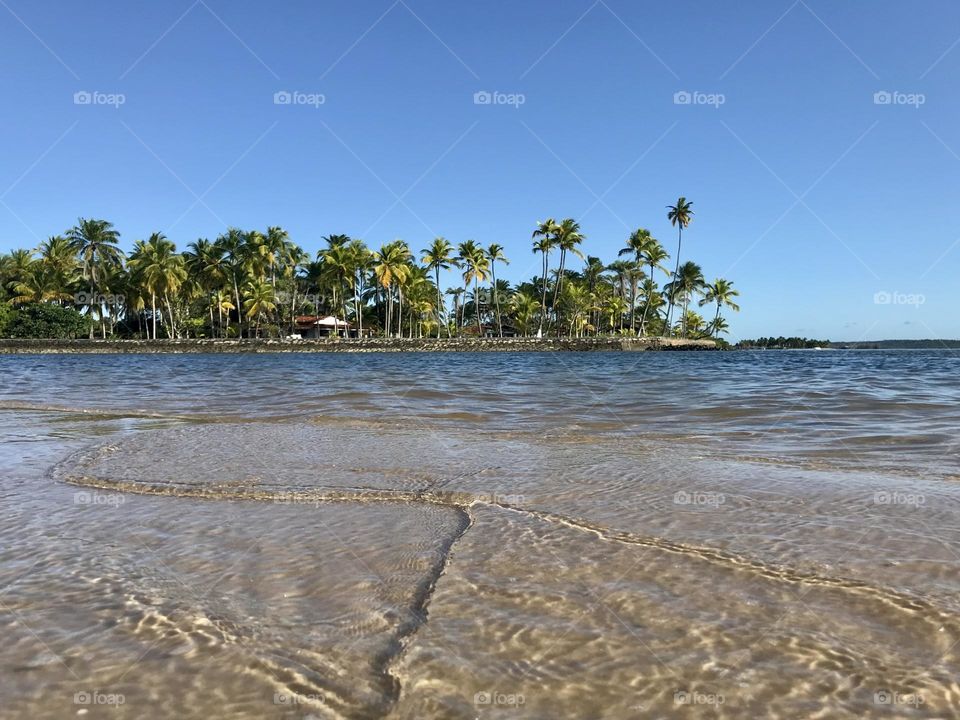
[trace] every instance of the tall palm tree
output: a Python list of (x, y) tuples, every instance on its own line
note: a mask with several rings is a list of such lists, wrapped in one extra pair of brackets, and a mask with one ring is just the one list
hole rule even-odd
[(156, 319), (157, 315), (156, 303), (157, 295), (162, 295), (168, 310), (169, 322), (167, 326), (168, 337), (172, 338), (176, 335), (175, 321), (170, 297), (178, 290), (187, 276), (186, 265), (184, 256), (176, 253), (175, 245), (161, 233), (153, 233), (147, 241), (136, 241), (128, 265), (134, 276), (149, 294), (151, 298), (152, 326), (153, 340), (157, 339)]
[(463, 279), (466, 287), (474, 283), (474, 293), (478, 338), (483, 334), (481, 321), (479, 283), (486, 281), (490, 270), (489, 260), (485, 250), (472, 240), (468, 240), (458, 245), (458, 258), (463, 270)]
[[(680, 196), (675, 205), (667, 205), (668, 211), (667, 217), (672, 226), (678, 227), (678, 248), (676, 258), (676, 263), (673, 278), (673, 282), (677, 281), (680, 264), (682, 243), (682, 235), (683, 229), (689, 225), (693, 218), (694, 213), (691, 208), (693, 203), (688, 201), (684, 196)], [(666, 328), (669, 329), (672, 319), (672, 315), (674, 304), (671, 295), (670, 305), (668, 310)]]
[[(120, 235), (109, 221), (79, 218), (77, 225), (67, 231), (66, 235), (81, 260), (84, 280), (88, 281), (91, 294), (95, 303), (101, 294), (100, 277), (112, 266), (122, 265), (124, 255), (118, 246)], [(93, 339), (93, 324), (90, 328), (90, 339)], [(101, 329), (105, 336), (105, 328), (101, 321)]]
[[(668, 259), (669, 255), (657, 239), (650, 238), (650, 242), (645, 247), (643, 253), (643, 261), (649, 268), (649, 280), (653, 281), (655, 271), (659, 269), (669, 276), (669, 270), (663, 265), (664, 261)], [(655, 282), (654, 284), (654, 290), (646, 293), (647, 301), (644, 306), (644, 311), (641, 318), (639, 333), (641, 335), (645, 334), (647, 315), (648, 311), (651, 307), (649, 300), (655, 293)]]
[(248, 321), (248, 330), (250, 320), (255, 320), (255, 337), (259, 337), (259, 329), (263, 315), (277, 309), (273, 289), (269, 282), (263, 279), (249, 280), (244, 291), (245, 298), (243, 308)]
[(276, 270), (283, 256), (284, 251), (289, 239), (287, 231), (277, 226), (269, 226), (267, 230), (264, 243), (267, 253), (267, 262), (270, 275), (271, 286), (276, 294)]
[(380, 251), (373, 254), (373, 272), (379, 285), (384, 289), (387, 299), (387, 305), (385, 317), (384, 330), (386, 337), (391, 336), (393, 303), (393, 290), (408, 279), (411, 269), (409, 263), (411, 256), (409, 248), (405, 242), (398, 240), (382, 246)]
[(675, 302), (678, 297), (683, 302), (683, 311), (681, 337), (686, 337), (687, 331), (687, 314), (689, 303), (694, 293), (701, 292), (706, 284), (699, 264), (688, 261), (678, 268), (676, 279), (668, 284), (668, 297), (671, 302)]
[(579, 251), (578, 246), (585, 238), (580, 231), (580, 225), (570, 217), (562, 221), (555, 229), (555, 244), (560, 250), (559, 264), (553, 301), (555, 320), (559, 320), (556, 310), (558, 297), (562, 288), (567, 252), (571, 253), (583, 259), (583, 254)]
[(242, 337), (242, 302), (240, 294), (240, 281), (245, 271), (246, 241), (245, 234), (237, 228), (228, 228), (227, 232), (219, 236), (216, 241), (222, 253), (232, 286), (238, 317), (238, 328), (237, 337)]
[[(441, 331), (440, 327), (443, 322), (443, 318), (445, 306), (443, 302), (440, 286), (440, 269), (447, 270), (457, 263), (453, 255), (453, 245), (443, 237), (436, 237), (429, 247), (421, 251), (422, 255), (421, 260), (425, 265), (427, 269), (434, 271), (437, 294), (436, 312), (437, 316), (437, 338), (440, 338)], [(447, 321), (447, 333), (449, 339), (451, 331)]]
[(39, 254), (39, 262), (43, 264), (44, 268), (49, 274), (51, 281), (57, 284), (64, 295), (69, 295), (69, 290), (75, 281), (78, 268), (77, 254), (73, 244), (68, 238), (61, 236), (51, 236), (40, 244), (37, 250)]
[(502, 245), (494, 243), (489, 246), (486, 251), (491, 273), (491, 289), (493, 296), (494, 305), (499, 337), (503, 338), (503, 331), (495, 269), (496, 262), (501, 262), (507, 266), (510, 262), (504, 253), (504, 249)]
[[(619, 250), (619, 256), (632, 255), (637, 265), (646, 264), (649, 252), (659, 246), (658, 242), (646, 228), (639, 228), (630, 234), (625, 248)], [(635, 318), (637, 299), (636, 293), (638, 285), (634, 284), (630, 307), (631, 319), (631, 331), (636, 333), (636, 318)], [(653, 274), (653, 267), (651, 267), (651, 278)], [(641, 322), (641, 333), (643, 328), (643, 322)]]
[(559, 226), (552, 217), (544, 221), (538, 222), (537, 227), (532, 234), (534, 253), (540, 252), (542, 256), (541, 305), (541, 312), (537, 337), (542, 337), (543, 331), (543, 323), (546, 310), (547, 279), (549, 270), (549, 254), (556, 245), (556, 233)]
[(357, 337), (362, 337), (363, 331), (363, 314), (361, 304), (361, 300), (364, 290), (364, 280), (371, 263), (371, 253), (363, 241), (359, 239), (351, 239), (345, 248), (349, 254), (352, 273), (349, 283), (354, 292), (355, 317), (357, 322)]
[(725, 305), (735, 312), (739, 312), (740, 307), (733, 299), (739, 296), (739, 291), (733, 288), (733, 283), (722, 278), (718, 278), (711, 284), (707, 284), (705, 288), (706, 292), (699, 305), (703, 306), (711, 302), (716, 303), (716, 313), (712, 326), (714, 337), (716, 337), (720, 327), (719, 323), (721, 307)]

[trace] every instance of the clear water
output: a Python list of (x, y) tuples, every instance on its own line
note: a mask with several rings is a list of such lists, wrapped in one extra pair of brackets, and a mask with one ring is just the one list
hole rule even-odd
[(367, 718), (952, 717), (960, 712), (957, 672), (960, 649), (960, 356), (946, 350), (725, 353), (0, 356), (0, 628), (0, 717), (191, 717)]

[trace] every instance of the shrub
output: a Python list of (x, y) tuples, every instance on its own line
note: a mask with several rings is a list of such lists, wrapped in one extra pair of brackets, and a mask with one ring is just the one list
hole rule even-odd
[(71, 339), (87, 335), (90, 327), (90, 320), (75, 309), (52, 304), (34, 303), (22, 306), (14, 310), (6, 323), (5, 335), (14, 338)]

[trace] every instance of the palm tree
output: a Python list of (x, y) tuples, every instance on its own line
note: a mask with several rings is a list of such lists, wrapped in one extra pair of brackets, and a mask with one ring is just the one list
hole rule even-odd
[(78, 267), (77, 254), (72, 243), (68, 238), (61, 236), (52, 236), (41, 243), (37, 250), (40, 256), (39, 261), (50, 275), (51, 281), (57, 284), (64, 295), (67, 295), (76, 278), (76, 274)]
[[(437, 338), (440, 338), (440, 327), (443, 322), (443, 318), (445, 306), (443, 302), (440, 287), (440, 269), (447, 270), (452, 266), (456, 266), (456, 261), (453, 256), (453, 245), (443, 237), (436, 237), (430, 246), (422, 251), (421, 261), (425, 264), (427, 269), (434, 271), (437, 294), (436, 312), (437, 316)], [(450, 336), (449, 321), (447, 327), (448, 339)]]
[[(656, 269), (660, 269), (669, 277), (669, 271), (662, 263), (670, 257), (658, 240), (650, 237), (650, 241), (646, 246), (643, 252), (643, 261), (649, 268), (649, 279), (652, 283)], [(648, 301), (644, 306), (644, 310), (641, 319), (639, 334), (644, 335), (646, 326), (647, 312), (651, 305)], [(654, 281), (654, 287), (652, 292), (648, 287), (646, 295), (648, 300), (655, 294), (656, 286)]]
[(579, 250), (577, 246), (584, 240), (584, 236), (580, 233), (580, 225), (570, 217), (562, 221), (555, 229), (555, 244), (560, 250), (560, 256), (553, 301), (555, 320), (559, 320), (556, 310), (558, 297), (561, 290), (567, 253), (569, 252), (583, 259), (583, 255)]
[[(318, 253), (318, 259), (322, 261), (329, 274), (334, 280), (334, 303), (336, 307), (338, 294), (340, 300), (338, 313), (342, 313), (342, 318), (346, 323), (347, 317), (347, 303), (346, 298), (348, 289), (354, 276), (354, 254), (350, 247), (344, 242), (331, 243), (329, 248)], [(331, 236), (335, 237), (346, 237), (344, 236)]]
[(378, 283), (385, 291), (387, 298), (387, 310), (385, 318), (384, 331), (387, 337), (391, 336), (391, 331), (393, 303), (393, 288), (399, 285), (409, 277), (410, 269), (409, 261), (411, 257), (409, 247), (401, 239), (382, 246), (380, 251), (373, 254), (373, 271)]
[(450, 287), (444, 293), (453, 297), (454, 305), (454, 328), (459, 336), (461, 325), (461, 305), (460, 298), (465, 292), (462, 287)]
[(528, 336), (531, 330), (534, 318), (538, 313), (541, 307), (539, 301), (531, 294), (521, 291), (517, 291), (510, 297), (509, 308), (515, 326), (524, 336)]
[(542, 278), (541, 282), (542, 294), (540, 306), (541, 312), (537, 337), (542, 337), (544, 316), (546, 311), (547, 278), (549, 270), (549, 254), (556, 244), (555, 236), (559, 226), (553, 218), (549, 218), (545, 221), (539, 222), (532, 235), (534, 253), (540, 252), (542, 256)]
[(249, 280), (245, 287), (243, 308), (248, 321), (255, 320), (255, 336), (258, 337), (261, 320), (265, 312), (271, 312), (276, 309), (275, 297), (272, 286), (263, 279)]
[(228, 228), (227, 232), (217, 238), (216, 243), (222, 253), (231, 282), (238, 315), (238, 337), (242, 337), (242, 303), (240, 293), (240, 279), (244, 273), (246, 237), (242, 231), (236, 228)]
[(689, 302), (695, 292), (701, 292), (705, 285), (704, 278), (700, 266), (693, 262), (687, 261), (678, 268), (676, 279), (668, 285), (668, 297), (671, 302), (675, 302), (678, 297), (683, 301), (683, 312), (681, 337), (686, 337), (687, 325), (687, 314)]
[(134, 276), (149, 294), (151, 298), (152, 326), (153, 339), (157, 340), (156, 315), (157, 317), (156, 300), (158, 294), (162, 295), (168, 310), (169, 320), (167, 327), (168, 337), (172, 338), (176, 335), (174, 315), (170, 299), (171, 294), (176, 293), (187, 276), (186, 263), (183, 255), (177, 254), (174, 243), (166, 238), (162, 233), (153, 233), (147, 241), (136, 241), (128, 265)]
[(61, 302), (68, 300), (71, 296), (67, 291), (55, 269), (47, 265), (41, 260), (34, 260), (28, 267), (19, 280), (14, 281), (11, 288), (14, 294), (10, 302), (16, 305), (27, 303), (40, 303), (52, 301)]
[(499, 336), (503, 338), (503, 330), (500, 310), (499, 297), (495, 269), (496, 262), (501, 262), (506, 265), (510, 263), (505, 255), (503, 246), (495, 243), (489, 246), (486, 251), (491, 273), (491, 290), (492, 290)]
[(715, 338), (720, 327), (719, 323), (721, 307), (725, 305), (735, 312), (739, 312), (740, 308), (733, 299), (739, 296), (739, 292), (733, 288), (733, 283), (722, 278), (718, 278), (711, 284), (707, 284), (705, 288), (706, 292), (699, 305), (702, 306), (712, 302), (716, 302), (716, 313), (712, 325)]
[(271, 280), (271, 286), (276, 294), (276, 269), (282, 257), (286, 246), (289, 240), (288, 232), (277, 226), (272, 226), (267, 228), (264, 245), (268, 253), (267, 259)]
[[(632, 255), (637, 265), (650, 264), (651, 268), (650, 275), (652, 279), (655, 264), (662, 262), (664, 252), (658, 241), (651, 235), (650, 231), (644, 228), (640, 228), (630, 234), (626, 247), (619, 251), (619, 256)], [(633, 294), (630, 307), (631, 317), (631, 331), (636, 333), (636, 321), (635, 317), (637, 284), (632, 286)], [(652, 252), (655, 258), (652, 264), (649, 259)], [(641, 335), (643, 330), (643, 321), (641, 321)]]
[(463, 279), (466, 287), (474, 283), (474, 293), (478, 338), (483, 334), (481, 321), (479, 295), (479, 283), (487, 280), (490, 269), (489, 260), (485, 250), (470, 239), (458, 245), (458, 258), (462, 267), (464, 268)]
[[(122, 265), (123, 254), (118, 245), (120, 236), (111, 223), (105, 220), (85, 219), (79, 217), (77, 225), (67, 231), (67, 237), (76, 253), (80, 256), (84, 279), (88, 281), (91, 294), (95, 303), (101, 294), (100, 277), (112, 266)], [(93, 339), (93, 324), (90, 328), (90, 339)], [(101, 321), (102, 333), (105, 337), (105, 327)]]
[[(682, 231), (689, 225), (693, 218), (694, 213), (691, 209), (693, 203), (686, 200), (685, 196), (680, 196), (675, 205), (667, 206), (668, 210), (667, 217), (671, 224), (678, 228), (678, 246), (675, 269), (673, 277), (673, 282), (677, 281), (680, 264), (682, 241)], [(672, 313), (674, 305), (672, 295), (668, 311), (666, 327), (669, 329), (672, 318)]]

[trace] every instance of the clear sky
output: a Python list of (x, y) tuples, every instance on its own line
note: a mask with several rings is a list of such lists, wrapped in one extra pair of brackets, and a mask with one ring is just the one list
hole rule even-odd
[[(611, 262), (632, 228), (648, 227), (673, 254), (677, 241), (664, 207), (683, 194), (694, 202), (695, 220), (684, 237), (683, 258), (700, 262), (706, 276), (732, 279), (741, 292), (742, 313), (730, 318), (731, 338), (793, 334), (851, 340), (902, 337), (959, 337), (960, 220), (953, 211), (960, 187), (960, 106), (956, 83), (960, 62), (960, 5), (954, 0), (746, 0), (742, 2), (618, 0), (277, 0), (166, 0), (162, 2), (0, 0), (0, 51), (3, 55), (0, 187), (0, 251), (33, 245), (86, 217), (108, 218), (121, 231), (125, 247), (159, 229), (181, 246), (200, 237), (215, 238), (228, 224), (248, 229), (281, 224), (302, 247), (314, 252), (330, 232), (362, 237), (371, 247), (399, 237), (419, 251), (435, 236), (505, 245), (512, 264), (500, 273), (512, 281), (531, 278), (541, 263), (530, 251), (530, 234), (539, 219), (575, 217), (586, 235), (585, 251)], [(501, 93), (496, 103), (475, 104), (477, 92)], [(275, 104), (275, 92), (299, 93), (290, 104)], [(677, 92), (697, 93), (687, 104), (674, 102)]]

